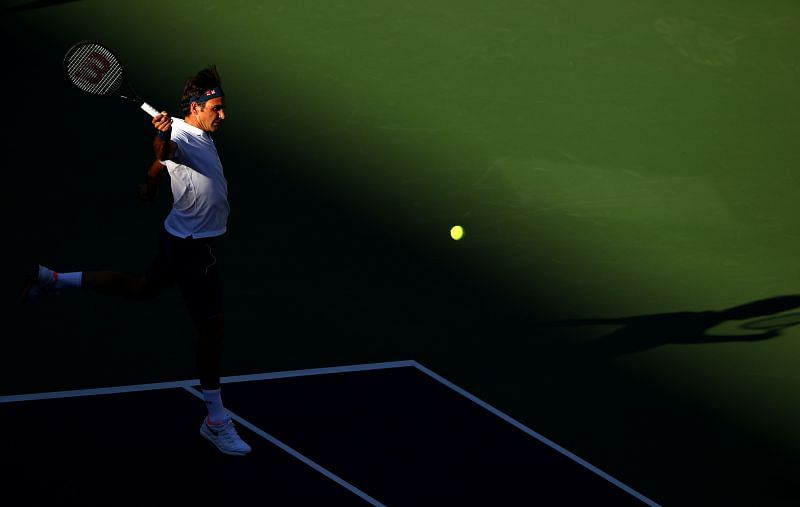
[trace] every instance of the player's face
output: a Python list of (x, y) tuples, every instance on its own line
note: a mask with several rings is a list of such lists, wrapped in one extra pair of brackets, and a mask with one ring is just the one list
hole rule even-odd
[(219, 97), (205, 102), (205, 107), (201, 108), (199, 105), (193, 108), (193, 112), (196, 116), (196, 120), (199, 128), (206, 132), (212, 133), (218, 131), (225, 119), (225, 106), (223, 97)]

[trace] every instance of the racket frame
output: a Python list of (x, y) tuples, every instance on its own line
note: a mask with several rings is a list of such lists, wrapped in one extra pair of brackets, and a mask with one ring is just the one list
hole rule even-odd
[[(74, 87), (87, 94), (97, 96), (111, 96), (115, 95), (125, 100), (135, 103), (144, 111), (153, 117), (160, 115), (161, 113), (142, 99), (135, 91), (125, 77), (124, 68), (117, 55), (103, 44), (92, 40), (81, 40), (72, 45), (65, 54), (62, 65), (65, 80)], [(119, 76), (112, 79), (119, 83), (105, 91), (93, 91), (79, 85), (71, 71), (70, 64), (71, 57), (82, 48), (89, 45), (94, 46), (102, 50), (106, 54), (100, 54), (93, 50), (90, 55), (97, 54), (99, 63), (100, 67), (90, 68), (96, 73), (94, 77), (98, 82), (106, 78), (107, 73), (111, 71), (111, 67), (103, 70), (102, 65), (119, 66)], [(114, 62), (107, 61), (109, 56), (113, 58)]]

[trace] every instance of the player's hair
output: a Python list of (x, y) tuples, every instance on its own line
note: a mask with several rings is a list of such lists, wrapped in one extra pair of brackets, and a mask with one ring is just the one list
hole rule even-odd
[[(186, 82), (180, 102), (181, 113), (185, 118), (189, 113), (192, 99), (200, 96), (207, 90), (215, 88), (221, 85), (221, 79), (215, 65), (210, 65), (189, 78)], [(201, 110), (205, 107), (204, 103), (200, 104)]]

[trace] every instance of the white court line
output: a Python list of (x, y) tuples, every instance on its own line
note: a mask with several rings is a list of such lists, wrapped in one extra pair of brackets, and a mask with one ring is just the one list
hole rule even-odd
[[(346, 373), (408, 367), (413, 367), (453, 390), (498, 417), (610, 482), (650, 506), (659, 507), (658, 504), (574, 454), (548, 439), (415, 361), (411, 360), (333, 367), (225, 377), (221, 379), (221, 383), (231, 383), (339, 373)], [(124, 393), (175, 388), (182, 388), (194, 393), (191, 387), (199, 385), (199, 380), (190, 380), (114, 387), (4, 396), (0, 397), (0, 404), (14, 402)], [(303, 462), (354, 492), (360, 491), (313, 462), (243, 419), (236, 418), (241, 424)], [(364, 499), (371, 498), (364, 494)]]
[(159, 390), (185, 387), (197, 384), (199, 382), (190, 380), (188, 381), (181, 381), (157, 383), (134, 385), (99, 388), (61, 391), (4, 396), (0, 397), (0, 404), (5, 403), (32, 401), (102, 395)]
[(579, 457), (497, 409), (449, 381), (414, 360), (412, 362), (415, 368), (475, 403), (479, 406), (538, 440), (549, 447), (569, 458), (630, 494), (651, 507), (660, 507), (660, 505)]
[[(239, 416), (226, 408), (227, 412), (234, 420), (254, 433), (260, 436), (279, 448), (326, 477), (330, 479), (374, 506), (381, 507), (385, 507), (385, 505), (379, 502), (361, 490), (295, 450), (278, 439)], [(190, 387), (184, 387), (185, 390), (201, 400), (204, 400), (203, 395), (194, 388)]]
[[(5, 403), (91, 396), (180, 388), (203, 400), (202, 394), (192, 387), (199, 384), (199, 380), (180, 381), (101, 388), (63, 391), (6, 396), (0, 397), (0, 403)], [(359, 372), (404, 367), (413, 367), (413, 361), (396, 361), (390, 362), (289, 371), (270, 373), (222, 377), (221, 383), (231, 383), (329, 374)], [(268, 441), (290, 455), (361, 498), (371, 505), (378, 507), (386, 506), (356, 487), (300, 453), (266, 432), (227, 409), (227, 411), (237, 422)]]
[(223, 377), (222, 381), (226, 383), (255, 381), (308, 376), (315, 375), (358, 372), (415, 366), (415, 361), (400, 361), (376, 363), (335, 367), (330, 367), (314, 369), (294, 370), (280, 372)]
[[(4, 403), (89, 396), (126, 393), (163, 389), (184, 388), (199, 385), (199, 379), (179, 381), (88, 389), (59, 391), (18, 395), (0, 396), (0, 404)], [(297, 377), (328, 374), (358, 372), (414, 366), (414, 361), (396, 361), (388, 362), (322, 368), (257, 374), (221, 377), (220, 381), (224, 384), (229, 383)]]

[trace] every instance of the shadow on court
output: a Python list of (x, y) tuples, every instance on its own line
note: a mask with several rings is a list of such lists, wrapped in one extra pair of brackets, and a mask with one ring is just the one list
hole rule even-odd
[(678, 312), (616, 318), (593, 318), (564, 320), (553, 324), (560, 326), (591, 326), (604, 325), (621, 327), (606, 335), (591, 341), (587, 346), (587, 352), (608, 355), (621, 355), (644, 351), (668, 344), (686, 345), (737, 342), (750, 342), (770, 339), (779, 336), (782, 330), (800, 324), (800, 316), (793, 314), (782, 318), (772, 317), (761, 319), (755, 323), (746, 323), (739, 327), (755, 332), (741, 335), (716, 335), (708, 333), (710, 329), (729, 321), (755, 319), (789, 311), (800, 307), (800, 295), (788, 295), (764, 299), (720, 311)]

